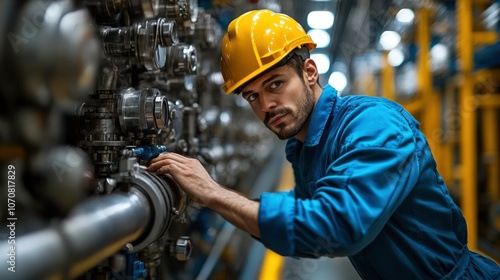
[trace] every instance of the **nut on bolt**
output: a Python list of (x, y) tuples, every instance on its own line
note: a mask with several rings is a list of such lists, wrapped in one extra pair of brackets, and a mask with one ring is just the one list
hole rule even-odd
[(170, 254), (180, 261), (187, 261), (190, 257), (192, 250), (192, 245), (189, 237), (185, 236), (182, 236), (177, 239), (175, 243), (172, 242), (170, 245)]

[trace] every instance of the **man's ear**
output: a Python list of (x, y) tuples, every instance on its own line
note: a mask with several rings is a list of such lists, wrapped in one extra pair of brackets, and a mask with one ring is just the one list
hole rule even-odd
[(304, 68), (305, 76), (306, 80), (310, 86), (311, 86), (315, 85), (318, 81), (319, 77), (319, 75), (316, 64), (312, 59), (309, 58), (304, 61)]

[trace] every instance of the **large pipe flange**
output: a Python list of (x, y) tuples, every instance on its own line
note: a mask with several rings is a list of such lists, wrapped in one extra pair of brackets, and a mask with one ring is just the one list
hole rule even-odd
[(169, 176), (162, 176), (162, 178), (154, 174), (147, 172), (145, 167), (134, 164), (134, 168), (133, 172), (119, 173), (113, 176), (117, 184), (115, 189), (119, 190), (124, 187), (137, 190), (144, 194), (148, 201), (151, 211), (151, 216), (148, 227), (142, 235), (132, 243), (128, 248), (129, 253), (137, 252), (143, 249), (164, 235), (167, 231), (171, 223), (175, 218), (183, 213), (187, 204), (187, 197), (174, 180)]

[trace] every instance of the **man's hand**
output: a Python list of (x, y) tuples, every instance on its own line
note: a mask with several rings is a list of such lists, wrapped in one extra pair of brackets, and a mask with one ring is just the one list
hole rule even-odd
[(147, 170), (151, 172), (156, 172), (157, 175), (170, 174), (173, 178), (192, 200), (202, 205), (207, 206), (209, 202), (210, 196), (217, 189), (221, 188), (211, 177), (201, 163), (197, 159), (189, 158), (183, 156), (175, 153), (164, 153), (151, 160)]
[(221, 186), (213, 180), (200, 162), (196, 159), (189, 158), (173, 153), (165, 153), (152, 160), (148, 166), (147, 171), (154, 172), (159, 175), (165, 174), (169, 174), (193, 201), (210, 208), (241, 229), (257, 237), (261, 237), (258, 225), (258, 220), (259, 202), (251, 200), (240, 194), (234, 191)]

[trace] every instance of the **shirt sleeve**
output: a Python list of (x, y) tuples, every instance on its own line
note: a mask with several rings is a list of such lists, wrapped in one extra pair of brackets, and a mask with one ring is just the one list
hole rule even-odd
[(351, 118), (347, 118), (344, 128), (338, 131), (338, 137), (342, 140), (336, 148), (342, 152), (326, 167), (325, 175), (318, 180), (309, 183), (314, 191), (310, 199), (297, 199), (282, 193), (262, 193), (259, 213), (259, 224), (261, 239), (265, 246), (282, 255), (303, 257), (334, 256), (347, 256), (355, 254), (372, 242), (398, 207), (411, 191), (417, 180), (419, 171), (415, 139), (413, 135), (415, 128), (403, 117), (399, 111), (381, 110), (380, 106), (369, 106), (350, 113)]

